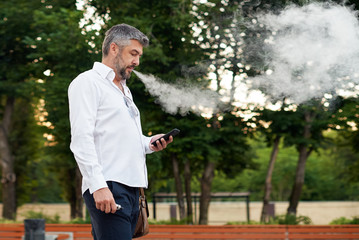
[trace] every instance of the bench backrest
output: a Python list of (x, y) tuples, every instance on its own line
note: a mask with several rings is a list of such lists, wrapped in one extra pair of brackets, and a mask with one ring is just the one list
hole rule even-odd
[[(324, 239), (328, 240), (337, 239), (359, 239), (359, 225), (312, 225), (308, 226), (296, 225), (222, 225), (211, 226), (213, 225), (150, 225), (150, 233), (142, 239), (149, 239), (147, 240), (164, 239), (215, 239), (275, 239), (279, 240), (318, 239)], [(93, 239), (91, 233), (91, 224), (46, 224), (45, 227), (46, 234), (58, 235), (58, 240), (88, 240)], [(0, 224), (0, 240), (20, 240), (25, 233), (23, 224)]]

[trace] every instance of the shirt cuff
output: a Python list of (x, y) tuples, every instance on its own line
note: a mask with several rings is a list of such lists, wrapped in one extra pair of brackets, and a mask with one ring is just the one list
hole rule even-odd
[(144, 136), (144, 137), (145, 153), (148, 154), (150, 154), (154, 152), (154, 151), (150, 149), (150, 146), (152, 137), (148, 137)]
[(107, 188), (108, 186), (106, 182), (106, 181), (102, 175), (98, 175), (100, 176), (93, 176), (89, 181), (88, 179), (88, 183), (90, 194), (92, 194), (96, 191), (103, 188)]

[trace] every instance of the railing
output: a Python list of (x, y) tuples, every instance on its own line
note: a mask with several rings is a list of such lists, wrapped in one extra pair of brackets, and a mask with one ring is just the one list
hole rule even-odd
[[(250, 212), (249, 207), (250, 199), (250, 193), (248, 192), (219, 192), (217, 193), (211, 193), (211, 199), (216, 199), (223, 198), (221, 199), (237, 198), (239, 199), (244, 198), (246, 203), (246, 211), (247, 221), (249, 224), (250, 220)], [(176, 199), (177, 197), (176, 193), (156, 193), (152, 195), (153, 207), (153, 218), (156, 219), (156, 208), (157, 200), (162, 199)], [(194, 203), (194, 218), (197, 219), (197, 204), (200, 197), (200, 193), (192, 193), (191, 196), (192, 200)]]

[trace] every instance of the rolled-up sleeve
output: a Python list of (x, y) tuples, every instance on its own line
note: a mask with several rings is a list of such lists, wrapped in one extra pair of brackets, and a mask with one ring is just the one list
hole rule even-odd
[(73, 153), (80, 170), (83, 177), (83, 181), (89, 186), (90, 193), (107, 186), (97, 154), (95, 145), (94, 132), (96, 121), (97, 109), (100, 102), (100, 92), (95, 82), (87, 79), (83, 74), (74, 79), (68, 88), (68, 91), (71, 131), (71, 141), (70, 148)]

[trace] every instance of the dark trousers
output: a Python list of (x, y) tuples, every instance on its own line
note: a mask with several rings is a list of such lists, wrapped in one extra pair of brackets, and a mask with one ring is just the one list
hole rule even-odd
[(139, 213), (139, 192), (138, 188), (130, 187), (116, 182), (108, 181), (107, 184), (113, 195), (116, 203), (121, 205), (123, 209), (116, 211), (116, 214), (108, 213), (108, 214), (97, 209), (92, 194), (90, 194), (88, 189), (83, 196), (91, 218), (93, 236), (95, 240), (131, 240), (135, 229)]

